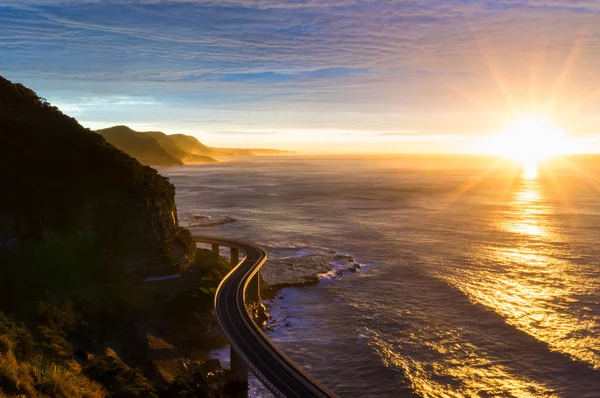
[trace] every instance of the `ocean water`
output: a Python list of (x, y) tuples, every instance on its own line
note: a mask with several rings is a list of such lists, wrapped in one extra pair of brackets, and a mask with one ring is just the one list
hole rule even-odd
[[(314, 286), (284, 289), (269, 305), (275, 320), (267, 334), (292, 358), (339, 395), (350, 397), (462, 397), (515, 396), (600, 397), (600, 159), (588, 157), (557, 161), (534, 168), (483, 157), (425, 157), (407, 156), (378, 158), (340, 157), (276, 157), (245, 159), (211, 165), (164, 168), (158, 170), (175, 184), (180, 222), (198, 232), (255, 241), (276, 256), (283, 253), (299, 255), (326, 249), (348, 254), (364, 265), (359, 272), (325, 280)], [(253, 383), (254, 396), (269, 396), (263, 389)]]

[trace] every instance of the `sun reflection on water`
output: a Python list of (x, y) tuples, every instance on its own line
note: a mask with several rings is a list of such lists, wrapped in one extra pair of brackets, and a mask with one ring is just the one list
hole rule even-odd
[(528, 179), (525, 175), (528, 172), (524, 170), (524, 179), (518, 189), (514, 192), (509, 211), (503, 219), (497, 221), (497, 225), (499, 229), (514, 233), (540, 237), (545, 236), (550, 236), (551, 232), (543, 221), (544, 217), (548, 215), (548, 207), (545, 196), (540, 188), (540, 181), (533, 177)]
[(538, 166), (536, 161), (534, 160), (527, 160), (523, 165), (522, 174), (523, 178), (529, 180), (537, 178), (538, 172)]
[(599, 342), (591, 343), (593, 339), (585, 336), (593, 329), (596, 321), (579, 317), (564, 309), (577, 300), (578, 296), (592, 293), (585, 288), (588, 284), (577, 280), (579, 273), (575, 272), (577, 265), (563, 258), (568, 256), (555, 246), (562, 239), (551, 221), (553, 212), (540, 180), (534, 176), (531, 170), (524, 169), (523, 178), (514, 193), (512, 202), (496, 223), (498, 229), (515, 235), (509, 242), (504, 244), (496, 243), (490, 244), (482, 250), (478, 260), (486, 266), (475, 272), (479, 275), (469, 278), (470, 284), (458, 283), (461, 289), (478, 302), (492, 309), (503, 316), (509, 324), (546, 343), (554, 350), (566, 353), (574, 358), (588, 363), (596, 369), (600, 368)]
[(522, 177), (514, 189), (511, 200), (497, 215), (493, 225), (503, 238), (493, 241), (481, 242), (474, 260), (476, 267), (465, 268), (444, 278), (476, 302), (484, 305), (504, 317), (507, 323), (548, 345), (551, 350), (565, 353), (575, 359), (589, 364), (593, 369), (600, 369), (600, 342), (595, 337), (598, 319), (595, 315), (570, 310), (581, 298), (596, 294), (593, 284), (583, 278), (583, 264), (576, 264), (569, 260), (573, 255), (566, 239), (561, 233), (555, 212), (541, 179), (537, 177), (537, 171), (524, 168)]
[(424, 397), (446, 397), (450, 398), (492, 396), (500, 396), (508, 392), (512, 396), (522, 398), (529, 398), (542, 396), (549, 397), (555, 397), (552, 391), (542, 384), (521, 375), (516, 374), (502, 364), (494, 363), (481, 355), (478, 348), (466, 342), (460, 342), (463, 332), (459, 329), (451, 330), (445, 333), (441, 330), (430, 330), (425, 333), (433, 333), (439, 338), (432, 342), (420, 339), (419, 343), (427, 345), (430, 350), (443, 353), (446, 360), (439, 362), (418, 361), (403, 355), (393, 342), (393, 336), (384, 336), (374, 330), (367, 329), (363, 332), (369, 336), (369, 344), (377, 352), (385, 366), (401, 369), (411, 382), (411, 386), (418, 395)]

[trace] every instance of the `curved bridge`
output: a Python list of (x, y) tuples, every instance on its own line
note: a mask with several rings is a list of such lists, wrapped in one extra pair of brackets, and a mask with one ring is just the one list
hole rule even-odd
[[(217, 290), (215, 298), (215, 315), (231, 348), (231, 367), (234, 378), (239, 381), (247, 381), (247, 368), (277, 397), (336, 397), (336, 395), (323, 386), (304, 371), (274, 345), (254, 322), (246, 308), (246, 292), (254, 289), (253, 298), (258, 299), (258, 287), (259, 269), (266, 261), (267, 255), (264, 249), (251, 244), (233, 240), (208, 238), (194, 236), (196, 242), (211, 243), (214, 251), (218, 252), (220, 245), (230, 247), (232, 263), (234, 267), (222, 280)], [(239, 262), (239, 250), (245, 252), (245, 257)]]

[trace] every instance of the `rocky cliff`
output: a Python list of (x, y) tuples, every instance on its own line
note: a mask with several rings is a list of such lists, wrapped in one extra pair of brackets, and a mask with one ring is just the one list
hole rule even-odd
[(0, 77), (0, 187), (0, 264), (3, 268), (0, 278), (15, 281), (15, 275), (29, 280), (27, 286), (49, 288), (55, 280), (63, 287), (68, 280), (75, 284), (87, 278), (132, 276), (141, 277), (177, 272), (195, 261), (195, 246), (188, 231), (179, 227), (174, 198), (175, 187), (150, 167), (141, 165), (138, 161), (111, 145), (101, 136), (83, 127), (25, 87)]

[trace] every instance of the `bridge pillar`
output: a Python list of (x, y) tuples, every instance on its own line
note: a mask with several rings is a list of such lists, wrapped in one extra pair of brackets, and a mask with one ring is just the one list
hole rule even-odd
[(239, 249), (231, 247), (233, 248), (230, 249), (231, 251), (230, 261), (232, 266), (236, 266), (239, 262)]
[(247, 293), (248, 296), (251, 301), (259, 301), (260, 299), (260, 272), (257, 272), (250, 281), (248, 286)]
[(218, 255), (219, 255), (220, 251), (220, 249), (219, 244), (213, 243), (212, 246), (212, 252)]
[(234, 394), (236, 398), (248, 398), (248, 370), (247, 366), (240, 356), (230, 347), (230, 381), (242, 384), (242, 391), (238, 391)]
[(255, 278), (255, 282), (256, 296), (256, 300), (259, 301), (261, 297), (260, 294), (260, 271), (256, 273)]

